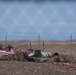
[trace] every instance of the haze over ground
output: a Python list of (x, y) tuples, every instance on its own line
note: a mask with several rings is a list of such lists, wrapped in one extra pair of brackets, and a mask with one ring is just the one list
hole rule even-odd
[(40, 39), (43, 40), (65, 40), (65, 39), (69, 40), (72, 32), (73, 36), (73, 39), (76, 39), (76, 1), (71, 2), (69, 1), (55, 1), (51, 2), (53, 1), (40, 2), (38, 3), (33, 1), (25, 2), (19, 2), (15, 1), (11, 2), (7, 1), (9, 2), (4, 2), (0, 1), (0, 40), (5, 40), (5, 37), (8, 32), (8, 40), (36, 40), (39, 33), (40, 33)]

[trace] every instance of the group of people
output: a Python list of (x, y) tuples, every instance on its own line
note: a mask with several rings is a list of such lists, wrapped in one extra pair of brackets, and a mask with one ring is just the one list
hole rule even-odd
[[(53, 54), (54, 60), (54, 62), (61, 62), (59, 53), (55, 53)], [(27, 59), (30, 63), (31, 61), (35, 62), (35, 59), (30, 57), (29, 58), (27, 54)], [(10, 51), (12, 47), (13, 48), (14, 47), (10, 45), (7, 47)], [(25, 55), (24, 59), (26, 57)]]

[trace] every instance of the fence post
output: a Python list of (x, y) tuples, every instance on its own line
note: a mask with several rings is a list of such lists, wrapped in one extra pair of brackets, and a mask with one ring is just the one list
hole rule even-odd
[(73, 34), (72, 32), (70, 37), (71, 45), (70, 47), (71, 51), (71, 57), (73, 61), (73, 50), (72, 49), (73, 41), (72, 40)]
[(42, 51), (44, 52), (44, 47), (45, 43), (43, 41), (43, 47)]
[(30, 49), (32, 49), (31, 42), (30, 43)]

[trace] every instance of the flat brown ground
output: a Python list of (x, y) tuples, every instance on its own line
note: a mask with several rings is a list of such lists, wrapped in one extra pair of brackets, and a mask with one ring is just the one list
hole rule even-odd
[[(76, 41), (73, 41), (71, 46), (71, 42), (69, 41), (44, 41), (44, 51), (55, 52), (57, 52), (65, 54), (76, 54)], [(30, 41), (8, 41), (7, 44), (8, 46), (9, 44), (14, 46), (15, 49), (22, 49), (20, 50), (25, 49), (29, 49), (30, 47)], [(38, 42), (36, 41), (31, 41), (31, 45), (32, 49), (36, 50), (37, 49), (43, 50), (43, 41), (40, 41), (38, 46)], [(6, 45), (5, 42), (1, 41), (0, 42), (1, 43), (3, 44)]]
[(72, 67), (74, 66), (72, 66), (66, 65), (68, 66), (63, 65), (59, 65), (51, 63), (40, 63), (26, 62), (12, 61), (14, 62), (10, 61), (0, 61), (0, 75), (76, 75), (76, 66)]
[[(32, 63), (26, 62), (12, 61), (0, 61), (0, 75), (76, 75), (76, 65), (67, 65), (53, 64), (53, 62), (45, 63), (38, 63), (34, 62), (36, 63), (30, 62)], [(58, 52), (62, 54), (71, 54), (76, 55), (76, 42), (74, 42), (76, 41), (72, 42), (72, 46), (70, 41), (45, 41), (44, 43), (45, 43), (44, 47), (44, 51), (54, 52)], [(9, 44), (14, 46), (15, 49), (26, 49), (30, 48), (30, 42), (28, 41), (8, 41), (7, 43), (9, 46)], [(36, 41), (32, 41), (31, 43), (31, 47), (35, 50), (35, 49), (39, 49), (43, 50), (43, 43), (44, 42), (40, 42), (38, 46), (38, 43)], [(0, 43), (6, 45), (5, 42), (1, 41), (0, 42)]]

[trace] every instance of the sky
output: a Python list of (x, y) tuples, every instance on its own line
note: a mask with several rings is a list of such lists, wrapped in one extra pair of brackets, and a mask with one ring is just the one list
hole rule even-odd
[(8, 1), (4, 2), (0, 1), (0, 40), (5, 40), (5, 36), (7, 35), (8, 40), (37, 40), (38, 38), (38, 34), (40, 35), (40, 39), (43, 40), (69, 40), (72, 33), (73, 40), (74, 39), (76, 39), (76, 1), (71, 2), (69, 1), (54, 1), (38, 2), (38, 3), (33, 1), (25, 2), (19, 2), (15, 1), (11, 2)]

